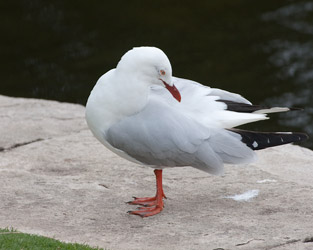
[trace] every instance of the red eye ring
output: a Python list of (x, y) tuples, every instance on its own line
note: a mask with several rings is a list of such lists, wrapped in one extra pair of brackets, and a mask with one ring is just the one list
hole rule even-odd
[(166, 73), (164, 70), (160, 70), (160, 74), (163, 75), (167, 74)]

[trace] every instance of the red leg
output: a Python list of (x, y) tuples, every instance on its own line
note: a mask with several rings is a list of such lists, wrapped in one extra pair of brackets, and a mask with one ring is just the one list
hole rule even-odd
[(156, 191), (156, 195), (153, 197), (138, 198), (134, 197), (134, 201), (131, 201), (127, 203), (129, 204), (136, 205), (140, 205), (144, 207), (139, 207), (138, 210), (134, 211), (129, 211), (130, 214), (138, 215), (142, 217), (146, 217), (154, 215), (160, 213), (163, 209), (164, 205), (163, 198), (167, 198), (166, 197), (163, 190), (162, 183), (162, 170), (154, 170), (154, 171), (156, 178), (156, 185), (157, 189)]

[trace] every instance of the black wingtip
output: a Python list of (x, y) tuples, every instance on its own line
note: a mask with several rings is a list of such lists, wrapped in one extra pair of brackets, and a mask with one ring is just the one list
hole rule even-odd
[(236, 102), (228, 100), (220, 99), (215, 101), (220, 102), (222, 102), (227, 105), (227, 110), (231, 111), (247, 113), (251, 113), (260, 111), (265, 110), (271, 111), (271, 112), (268, 113), (274, 113), (271, 110), (275, 110), (275, 108), (278, 108), (278, 111), (273, 111), (276, 112), (294, 111), (298, 111), (303, 110), (303, 108), (293, 107), (271, 107), (263, 105), (256, 105), (244, 103)]
[(264, 149), (270, 147), (277, 146), (290, 143), (299, 142), (303, 141), (308, 139), (310, 137), (308, 135), (304, 133), (292, 132), (258, 132), (235, 129), (230, 130), (241, 135), (242, 139), (242, 142), (246, 144), (249, 147), (254, 150), (259, 150)]
[(305, 110), (303, 108), (293, 107), (288, 107), (290, 111), (298, 111)]
[(309, 138), (308, 134), (304, 133), (300, 133), (296, 132), (298, 133), (293, 133), (293, 135), (295, 135), (299, 137), (299, 141), (304, 141), (309, 139)]

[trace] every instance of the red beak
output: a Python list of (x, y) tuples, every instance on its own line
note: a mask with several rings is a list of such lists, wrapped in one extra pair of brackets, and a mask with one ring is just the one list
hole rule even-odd
[(178, 102), (182, 101), (181, 100), (181, 96), (180, 93), (176, 87), (174, 86), (176, 85), (171, 86), (164, 81), (160, 79), (164, 84), (167, 89)]

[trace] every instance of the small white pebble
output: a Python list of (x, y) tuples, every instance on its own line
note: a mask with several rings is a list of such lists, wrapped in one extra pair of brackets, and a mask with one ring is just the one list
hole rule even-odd
[(266, 182), (271, 183), (278, 182), (276, 180), (272, 179), (263, 179), (265, 180), (260, 180), (256, 182), (259, 183), (268, 183)]
[(257, 196), (258, 196), (259, 192), (259, 190), (250, 190), (246, 192), (244, 192), (244, 193), (231, 196), (227, 196), (224, 198), (234, 199), (232, 200), (239, 201), (248, 201)]

